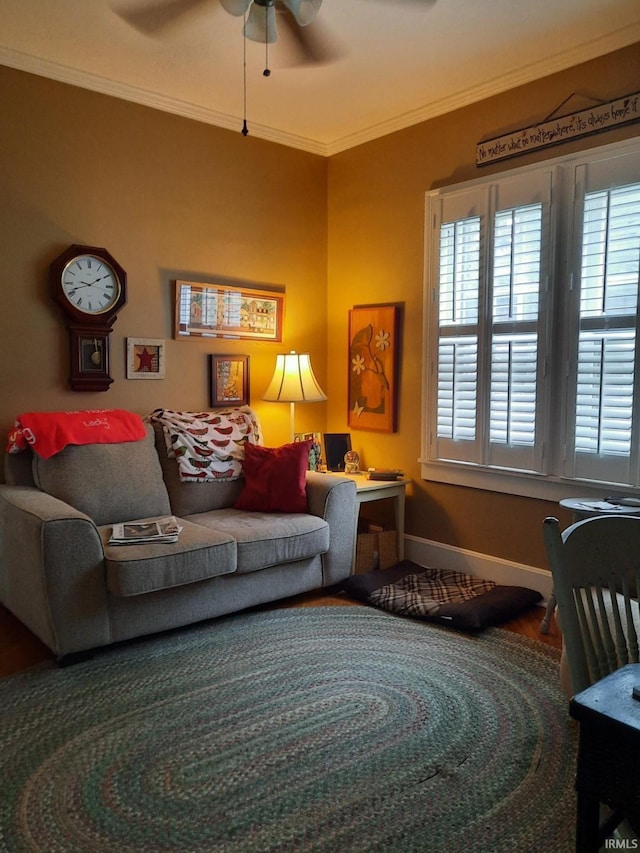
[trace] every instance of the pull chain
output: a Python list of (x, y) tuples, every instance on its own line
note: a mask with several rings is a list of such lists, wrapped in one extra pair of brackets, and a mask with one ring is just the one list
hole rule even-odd
[(269, 68), (269, 49), (268, 34), (265, 28), (265, 68), (263, 72), (263, 76), (267, 77), (271, 75), (271, 71)]
[[(241, 133), (245, 138), (249, 133), (247, 122), (247, 55), (246, 38), (243, 31), (243, 123)], [(269, 66), (269, 38), (268, 25), (269, 21), (268, 14), (269, 8), (267, 4), (264, 6), (265, 16), (265, 67), (263, 71), (263, 76), (268, 77), (272, 74)], [(248, 9), (244, 13), (244, 26), (246, 29)]]
[[(247, 113), (247, 61), (246, 38), (243, 32), (243, 124), (241, 132), (245, 138), (249, 133), (246, 117)], [(245, 10), (244, 21), (246, 27), (247, 13)]]

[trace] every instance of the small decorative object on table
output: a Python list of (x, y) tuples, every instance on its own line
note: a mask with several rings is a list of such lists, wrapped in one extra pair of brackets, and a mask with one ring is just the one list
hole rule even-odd
[(398, 469), (378, 468), (368, 468), (368, 475), (370, 480), (391, 481), (395, 481), (400, 479), (404, 476), (402, 471)]
[(348, 450), (344, 457), (344, 472), (347, 474), (354, 474), (359, 472), (360, 459), (358, 453), (353, 450)]

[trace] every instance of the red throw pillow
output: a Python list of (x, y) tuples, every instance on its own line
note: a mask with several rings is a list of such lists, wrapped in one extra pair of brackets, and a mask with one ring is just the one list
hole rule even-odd
[(271, 448), (246, 443), (244, 469), (245, 485), (235, 505), (237, 509), (252, 511), (297, 513), (307, 512), (306, 475), (312, 441), (308, 440)]

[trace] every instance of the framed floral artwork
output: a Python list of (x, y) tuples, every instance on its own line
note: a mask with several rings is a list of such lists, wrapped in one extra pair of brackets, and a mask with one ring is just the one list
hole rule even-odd
[(397, 427), (397, 382), (399, 351), (400, 306), (396, 304), (356, 306), (349, 311), (349, 349), (348, 390), (349, 403), (348, 422), (350, 428), (355, 429), (395, 432)]
[(126, 369), (128, 379), (165, 379), (165, 341), (161, 339), (135, 338), (127, 338)]
[(249, 405), (249, 355), (209, 355), (210, 369), (210, 405), (214, 408), (220, 407)]

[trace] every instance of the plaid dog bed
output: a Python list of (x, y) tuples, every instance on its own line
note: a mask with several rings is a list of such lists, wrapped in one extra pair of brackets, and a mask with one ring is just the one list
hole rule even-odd
[(513, 618), (539, 601), (543, 597), (539, 592), (522, 587), (499, 585), (492, 581), (453, 571), (422, 567), (410, 561), (405, 560), (388, 569), (348, 577), (343, 586), (344, 591), (352, 597), (400, 616), (437, 622), (464, 630), (477, 631)]
[(470, 600), (496, 587), (494, 582), (447, 570), (426, 569), (425, 572), (407, 575), (394, 583), (390, 583), (372, 592), (369, 597), (369, 603), (398, 614), (420, 618), (436, 615), (440, 607), (445, 604), (455, 604)]

